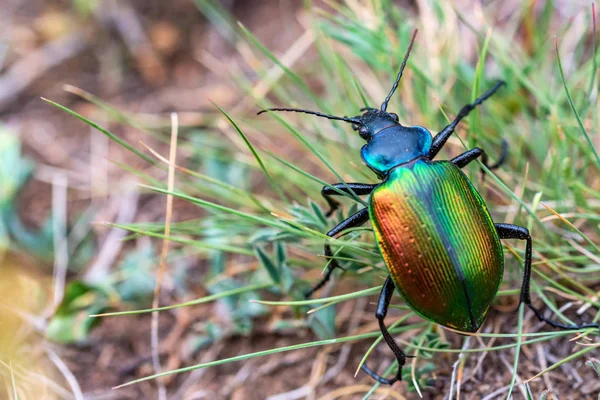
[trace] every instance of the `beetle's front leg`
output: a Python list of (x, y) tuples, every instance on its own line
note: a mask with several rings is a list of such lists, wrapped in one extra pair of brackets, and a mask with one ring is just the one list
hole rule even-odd
[[(502, 152), (498, 160), (495, 164), (489, 165), (488, 162), (488, 157), (486, 153), (483, 149), (476, 147), (461, 154), (451, 160), (458, 168), (462, 168), (481, 156), (482, 162), (490, 171), (499, 167), (505, 162), (508, 148), (507, 142), (503, 140), (502, 143)], [(484, 179), (485, 171), (482, 167), (481, 172), (482, 180)]]
[(387, 379), (382, 377), (369, 368), (366, 363), (362, 365), (362, 370), (377, 381), (383, 384), (391, 385), (402, 379), (402, 367), (405, 363), (407, 356), (399, 347), (387, 329), (384, 322), (390, 304), (391, 298), (395, 289), (395, 286), (389, 274), (380, 293), (376, 315), (382, 335), (384, 339), (396, 357), (398, 364), (398, 369), (394, 378), (392, 379)]
[[(359, 211), (340, 223), (328, 232), (326, 236), (333, 237), (347, 229), (359, 226), (369, 220), (369, 213), (367, 208), (364, 208)], [(324, 251), (325, 255), (329, 261), (326, 272), (320, 282), (309, 291), (305, 293), (305, 298), (310, 298), (314, 292), (315, 292), (325, 285), (330, 278), (333, 272), (337, 268), (341, 268), (336, 259), (334, 259), (330, 244), (327, 241), (324, 247)]]
[(576, 325), (568, 325), (552, 321), (543, 316), (542, 312), (532, 305), (530, 294), (530, 285), (532, 262), (532, 240), (527, 228), (516, 225), (500, 223), (496, 223), (495, 226), (501, 239), (513, 239), (526, 240), (525, 262), (523, 280), (521, 289), (520, 302), (525, 304), (534, 312), (538, 319), (556, 328), (574, 330), (588, 328), (593, 328), (600, 329), (600, 324), (595, 323)]
[[(343, 196), (339, 191), (348, 194), (350, 193), (350, 189), (357, 195), (369, 195), (378, 184), (349, 183), (336, 183), (329, 186), (324, 186), (321, 191), (321, 194), (324, 198), (329, 206), (329, 210), (325, 213), (327, 217), (331, 216), (340, 205), (340, 203), (332, 198), (332, 196)], [(336, 189), (340, 191), (334, 190)]]
[(498, 81), (493, 87), (473, 102), (473, 103), (465, 105), (459, 112), (453, 121), (449, 124), (433, 138), (432, 144), (429, 153), (428, 158), (433, 159), (444, 145), (454, 131), (459, 122), (464, 118), (477, 106), (490, 97), (506, 82), (503, 81)]

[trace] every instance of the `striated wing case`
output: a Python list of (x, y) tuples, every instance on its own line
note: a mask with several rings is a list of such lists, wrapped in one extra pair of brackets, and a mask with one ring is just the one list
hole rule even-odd
[(410, 307), (423, 317), (445, 326), (464, 332), (475, 332), (483, 322), (489, 307), (497, 292), (503, 276), (503, 254), (499, 238), (486, 206), (478, 192), (460, 169), (448, 161), (433, 162), (421, 159), (409, 165), (395, 168), (389, 176), (371, 195), (369, 209), (377, 242), (395, 285)]

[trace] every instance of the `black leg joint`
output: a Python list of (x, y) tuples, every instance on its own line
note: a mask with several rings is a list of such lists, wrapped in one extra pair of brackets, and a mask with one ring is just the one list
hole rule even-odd
[(391, 299), (395, 289), (395, 286), (390, 276), (388, 276), (380, 293), (376, 315), (382, 335), (386, 343), (393, 353), (396, 358), (398, 365), (398, 369), (394, 378), (390, 379), (383, 378), (368, 367), (365, 362), (362, 366), (362, 370), (375, 380), (383, 384), (391, 385), (402, 379), (402, 368), (406, 361), (407, 356), (405, 354), (400, 348), (389, 332), (384, 322), (384, 319), (387, 313)]
[[(326, 236), (333, 237), (347, 229), (360, 226), (369, 220), (369, 213), (367, 208), (364, 208), (340, 223), (328, 232)], [(324, 253), (327, 258), (329, 263), (326, 271), (322, 279), (311, 289), (305, 293), (305, 298), (310, 298), (314, 293), (325, 285), (331, 277), (334, 270), (338, 268), (342, 269), (338, 262), (334, 259), (330, 244), (327, 241), (324, 246)]]
[(329, 186), (324, 186), (321, 191), (321, 194), (326, 201), (330, 209), (326, 213), (327, 217), (331, 216), (339, 207), (340, 203), (332, 198), (332, 196), (343, 196), (339, 191), (348, 194), (354, 192), (357, 196), (370, 194), (377, 185), (377, 184), (349, 183), (336, 183)]

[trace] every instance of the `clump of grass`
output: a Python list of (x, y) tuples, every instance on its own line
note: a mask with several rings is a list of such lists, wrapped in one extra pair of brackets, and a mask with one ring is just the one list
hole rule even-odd
[[(344, 125), (300, 115), (269, 114), (255, 117), (256, 110), (276, 105), (308, 108), (338, 115), (357, 115), (359, 107), (378, 105), (388, 91), (414, 27), (421, 31), (400, 87), (389, 106), (405, 125), (422, 125), (436, 132), (467, 102), (500, 78), (508, 85), (462, 124), (439, 158), (448, 158), (476, 145), (497, 156), (503, 139), (509, 143), (509, 162), (483, 183), (478, 181), (478, 165), (466, 170), (489, 204), (494, 220), (528, 226), (534, 239), (533, 297), (553, 312), (559, 321), (598, 320), (599, 249), (600, 163), (598, 158), (597, 61), (591, 9), (570, 10), (574, 23), (550, 1), (543, 4), (512, 2), (491, 3), (479, 12), (455, 9), (445, 2), (435, 3), (415, 14), (382, 0), (367, 2), (327, 2), (328, 8), (306, 7), (311, 23), (304, 40), (312, 40), (316, 61), (289, 65), (285, 62), (303, 58), (291, 51), (308, 46), (290, 46), (292, 50), (278, 58), (247, 29), (234, 23), (216, 1), (197, 0), (200, 9), (219, 29), (237, 40), (254, 72), (253, 79), (233, 71), (231, 77), (247, 96), (236, 106), (215, 109), (213, 132), (202, 132), (180, 146), (194, 154), (201, 173), (180, 167), (175, 191), (137, 171), (137, 176), (151, 184), (145, 189), (183, 199), (207, 211), (202, 221), (172, 224), (170, 241), (197, 250), (210, 266), (205, 285), (212, 296), (178, 305), (185, 306), (225, 298), (235, 313), (238, 333), (250, 332), (253, 318), (268, 313), (270, 304), (289, 306), (296, 317), (314, 309), (300, 325), (291, 317), (279, 325), (311, 328), (319, 340), (200, 364), (139, 379), (126, 384), (264, 355), (366, 339), (381, 341), (379, 331), (341, 336), (335, 330), (336, 304), (376, 293), (385, 269), (368, 227), (353, 230), (349, 235), (331, 241), (338, 259), (346, 269), (345, 279), (356, 279), (364, 290), (306, 301), (301, 294), (319, 275), (302, 271), (325, 267), (326, 260), (318, 258), (328, 229), (358, 209), (357, 199), (349, 195), (344, 208), (331, 218), (325, 218), (319, 191), (328, 182), (376, 182), (375, 177), (360, 163), (359, 150), (362, 141)], [(465, 355), (455, 366), (445, 392), (459, 391), (467, 368), (470, 376), (509, 375), (495, 388), (504, 394), (519, 390), (526, 396), (532, 384), (540, 391), (553, 383), (550, 379), (526, 381), (583, 357), (596, 348), (595, 332), (558, 332), (532, 321), (532, 315), (521, 308), (518, 314), (492, 313), (485, 325), (496, 328), (476, 334), (474, 341), (444, 332), (427, 321), (411, 318), (409, 310), (388, 322), (395, 334), (411, 331), (411, 341), (400, 340), (408, 352), (418, 354), (418, 360), (406, 367), (408, 390), (424, 391), (435, 376), (445, 376), (446, 372), (433, 373), (429, 359), (439, 353)], [(506, 241), (506, 273), (497, 308), (516, 303), (521, 280), (524, 245)], [(568, 348), (569, 356), (547, 358), (523, 372), (524, 354), (519, 350), (542, 343), (545, 349)], [(239, 271), (232, 278), (227, 261), (232, 256), (255, 260), (261, 268)], [(121, 225), (135, 234), (165, 239), (162, 225)], [(500, 366), (486, 370), (479, 361), (491, 353)], [(318, 94), (307, 83), (317, 81), (323, 87)], [(262, 301), (266, 294), (285, 300), (277, 302)], [(380, 386), (374, 384), (364, 395), (365, 399)], [(140, 150), (121, 142), (124, 147), (138, 154)]]

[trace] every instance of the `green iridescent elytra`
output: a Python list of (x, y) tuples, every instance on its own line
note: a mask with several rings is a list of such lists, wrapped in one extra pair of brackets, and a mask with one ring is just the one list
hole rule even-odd
[(464, 332), (475, 332), (483, 322), (489, 307), (499, 288), (503, 274), (503, 253), (497, 231), (482, 198), (462, 171), (453, 163), (445, 161), (434, 162), (424, 159), (418, 160), (395, 168), (373, 192), (370, 199), (369, 212), (379, 247), (396, 287), (411, 308), (425, 318), (442, 325)]

